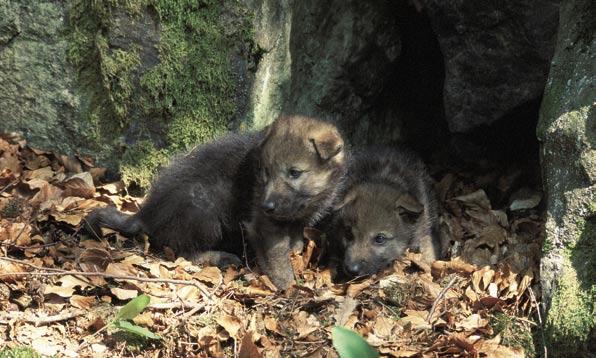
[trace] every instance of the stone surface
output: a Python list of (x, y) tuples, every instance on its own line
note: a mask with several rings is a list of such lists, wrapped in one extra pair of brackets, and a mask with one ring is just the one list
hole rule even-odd
[(51, 1), (21, 0), (5, 0), (0, 2), (0, 131), (19, 131), (35, 146), (70, 154), (78, 153), (94, 157), (99, 164), (123, 173), (125, 180), (146, 187), (156, 169), (171, 154), (211, 139), (229, 129), (252, 125), (250, 119), (251, 100), (250, 93), (256, 67), (251, 25), (252, 14), (244, 2), (223, 2), (208, 0), (198, 5), (158, 0), (135, 0), (123, 2), (75, 0)]
[(543, 174), (547, 204), (546, 235), (541, 263), (541, 281), (543, 292), (543, 302), (547, 309), (546, 327), (549, 356), (579, 356), (588, 352), (594, 352), (594, 345), (596, 274), (596, 62), (596, 3), (589, 0), (573, 0), (564, 3), (561, 9), (560, 24), (556, 48), (542, 105), (537, 133), (540, 140)]
[(27, 0), (23, 1), (0, 1), (0, 87), (0, 131), (20, 131), (32, 142), (39, 146), (58, 150), (62, 152), (73, 153), (87, 144), (80, 134), (88, 129), (88, 125), (76, 120), (81, 99), (76, 89), (76, 74), (72, 67), (68, 65), (66, 58), (68, 43), (63, 35), (66, 10), (63, 2), (47, 1)]
[(445, 114), (450, 130), (454, 132), (464, 132), (484, 124), (489, 124), (498, 120), (524, 103), (540, 98), (547, 78), (549, 62), (552, 55), (558, 16), (558, 1), (549, 0), (531, 1), (508, 0), (504, 1), (468, 0), (455, 1), (425, 0), (425, 6), (439, 41), (444, 58), (445, 68), (444, 102)]
[(292, 13), (289, 0), (261, 0), (251, 4), (255, 11), (254, 21), (255, 35), (255, 42), (259, 49), (259, 60), (254, 82), (251, 91), (251, 110), (250, 115), (255, 127), (262, 127), (270, 123), (282, 112), (284, 101), (287, 97), (291, 74), (291, 56), (289, 46), (292, 21)]
[(396, 13), (396, 5), (391, 2), (370, 2), (337, 0), (325, 2), (311, 0), (295, 2), (292, 10), (290, 47), (291, 63), (291, 72), (289, 90), (284, 106), (285, 111), (326, 117), (337, 121), (350, 138), (358, 142), (374, 138), (380, 140), (378, 133), (373, 132), (382, 128), (382, 137), (393, 141), (402, 139), (399, 117), (392, 108), (385, 106), (375, 106), (393, 84), (391, 74), (394, 73), (401, 54), (401, 38)]

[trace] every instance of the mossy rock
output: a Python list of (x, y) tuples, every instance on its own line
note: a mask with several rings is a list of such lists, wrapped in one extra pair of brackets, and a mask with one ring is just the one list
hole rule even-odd
[(596, 135), (595, 119), (596, 77), (593, 55), (596, 51), (596, 44), (593, 40), (593, 31), (596, 25), (596, 8), (590, 0), (574, 0), (562, 3), (558, 41), (541, 110), (537, 133), (542, 143), (541, 150), (544, 182), (547, 195), (546, 235), (541, 263), (541, 280), (543, 291), (543, 301), (547, 309), (546, 324), (546, 338), (550, 357), (582, 356), (593, 349), (596, 324), (596, 215), (595, 211), (596, 193)]

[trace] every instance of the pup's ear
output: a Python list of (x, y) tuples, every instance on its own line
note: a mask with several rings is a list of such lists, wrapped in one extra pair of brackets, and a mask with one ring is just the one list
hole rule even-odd
[(409, 217), (417, 217), (424, 211), (424, 206), (415, 198), (409, 194), (402, 194), (396, 201), (396, 209), (399, 215), (405, 215)]
[(270, 124), (261, 129), (261, 137), (259, 142), (258, 143), (258, 147), (263, 147), (263, 146), (270, 136), (272, 131), (272, 124)]
[(344, 144), (343, 140), (337, 131), (333, 130), (325, 130), (320, 132), (313, 135), (309, 140), (313, 145), (319, 157), (324, 161), (332, 158), (339, 154), (343, 149)]
[(348, 204), (355, 201), (357, 196), (355, 191), (352, 190), (347, 193), (344, 197), (339, 199), (332, 207), (333, 211), (338, 211), (340, 210)]

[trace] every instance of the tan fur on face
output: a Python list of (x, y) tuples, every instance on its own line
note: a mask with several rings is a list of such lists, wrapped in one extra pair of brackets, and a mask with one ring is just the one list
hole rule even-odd
[[(412, 223), (406, 222), (399, 214), (397, 203), (404, 194), (386, 185), (366, 183), (353, 188), (348, 195), (352, 198), (341, 210), (341, 215), (343, 219), (344, 230), (349, 231), (344, 235), (346, 250), (346, 258), (352, 262), (358, 262), (370, 268), (368, 273), (373, 273), (389, 262), (403, 254), (415, 233)], [(375, 244), (375, 237), (380, 234), (386, 236), (389, 240), (383, 245)]]
[[(345, 163), (344, 142), (337, 130), (333, 125), (306, 117), (300, 116), (288, 116), (279, 119), (271, 125), (261, 147), (261, 158), (263, 189), (263, 200), (273, 200), (278, 204), (280, 218), (293, 218), (309, 216), (314, 212), (313, 208), (320, 208), (320, 202), (327, 199), (331, 191), (335, 191)], [(291, 168), (302, 172), (299, 178), (293, 178), (288, 175)]]
[(440, 253), (440, 241), (437, 224), (437, 208), (431, 179), (422, 161), (404, 148), (378, 147), (368, 147), (354, 155), (351, 160), (347, 182), (343, 197), (335, 206), (334, 229), (329, 235), (337, 241), (343, 242), (344, 254), (344, 269), (351, 275), (362, 275), (375, 273), (388, 265), (403, 254), (407, 248), (416, 251), (420, 250), (424, 259), (431, 263)]

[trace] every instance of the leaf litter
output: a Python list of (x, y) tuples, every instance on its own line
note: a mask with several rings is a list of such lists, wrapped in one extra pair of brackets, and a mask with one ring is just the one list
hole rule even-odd
[[(91, 159), (61, 155), (29, 147), (24, 140), (0, 138), (0, 346), (31, 346), (44, 356), (170, 356), (223, 357), (338, 356), (331, 343), (333, 327), (337, 325), (356, 331), (384, 357), (520, 357), (533, 354), (532, 329), (540, 329), (534, 319), (540, 291), (537, 278), (543, 227), (540, 191), (512, 185), (511, 173), (474, 182), (472, 173), (455, 169), (437, 178), (437, 192), (442, 203), (441, 228), (443, 239), (449, 242), (448, 259), (426, 264), (419, 253), (408, 253), (381, 274), (346, 282), (335, 280), (337, 268), (317, 266), (323, 252), (320, 232), (311, 228), (305, 229), (305, 252), (290, 258), (298, 284), (285, 292), (278, 291), (268, 278), (246, 268), (200, 267), (186, 260), (148, 251), (145, 243), (106, 230), (94, 237), (81, 232), (84, 218), (92, 209), (112, 204), (129, 213), (137, 210), (143, 199), (128, 195), (122, 181), (103, 183), (104, 169), (94, 167)], [(116, 317), (119, 309), (132, 299), (145, 294), (152, 300), (145, 312), (134, 317), (134, 323), (164, 338), (160, 341), (136, 338), (111, 330), (92, 335)], [(500, 194), (499, 206), (493, 205), (486, 190)], [(90, 338), (88, 346), (80, 344)]]

